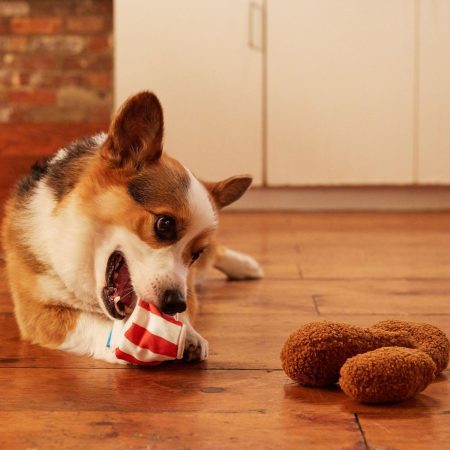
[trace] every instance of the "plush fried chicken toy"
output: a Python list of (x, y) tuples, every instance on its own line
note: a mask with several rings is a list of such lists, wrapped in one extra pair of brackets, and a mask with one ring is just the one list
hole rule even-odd
[(343, 391), (353, 399), (363, 403), (386, 403), (403, 401), (414, 396), (426, 388), (448, 365), (450, 344), (446, 335), (435, 326), (403, 321), (392, 320), (380, 322), (368, 329), (335, 322), (324, 322), (310, 323), (303, 326), (289, 337), (281, 351), (281, 361), (283, 369), (290, 378), (304, 386), (323, 387), (339, 382)]

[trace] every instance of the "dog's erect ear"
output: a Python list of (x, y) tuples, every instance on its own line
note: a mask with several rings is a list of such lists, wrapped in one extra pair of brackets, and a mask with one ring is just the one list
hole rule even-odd
[(161, 155), (164, 124), (162, 108), (158, 99), (152, 92), (142, 92), (131, 97), (122, 105), (114, 116), (108, 133), (108, 137), (102, 149), (102, 155), (115, 167), (136, 169), (149, 162), (157, 160)]
[(220, 209), (238, 200), (246, 191), (252, 183), (252, 177), (248, 175), (229, 177), (228, 179), (215, 183), (206, 182), (204, 183), (219, 209)]

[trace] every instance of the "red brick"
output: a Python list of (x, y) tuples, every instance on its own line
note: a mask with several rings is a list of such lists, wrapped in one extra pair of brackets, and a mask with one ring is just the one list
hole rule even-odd
[(86, 74), (86, 78), (90, 86), (95, 87), (111, 87), (112, 85), (112, 76), (111, 72), (93, 72), (95, 73), (90, 73)]
[(57, 70), (35, 71), (30, 73), (28, 85), (33, 88), (56, 89), (63, 86), (79, 86), (86, 85), (87, 83), (83, 72), (64, 72)]
[(62, 16), (66, 17), (85, 16), (91, 16), (99, 14), (105, 16), (112, 17), (112, 0), (33, 0), (35, 1), (27, 0), (30, 1), (31, 11), (31, 15), (36, 16)]
[(102, 53), (104, 54), (92, 55), (90, 59), (89, 69), (93, 71), (110, 71), (112, 74), (113, 68), (113, 58), (111, 53)]
[(84, 74), (84, 72), (75, 72), (69, 73), (63, 72), (60, 77), (58, 81), (58, 86), (83, 86), (86, 84)]
[(13, 72), (11, 73), (10, 82), (11, 85), (17, 87), (28, 86), (30, 83), (30, 74), (26, 72), (22, 72), (18, 71), (19, 72)]
[(46, 70), (35, 70), (28, 72), (29, 76), (29, 83), (28, 81), (29, 86), (35, 89), (38, 87), (52, 87), (53, 76), (53, 72), (50, 68)]
[(88, 43), (87, 45), (87, 49), (94, 52), (104, 51), (109, 49), (110, 47), (110, 41), (108, 36), (106, 36), (100, 35), (102, 36), (97, 36), (90, 38)]
[(86, 55), (83, 55), (79, 56), (67, 56), (63, 58), (62, 59), (61, 63), (62, 69), (65, 71), (82, 70), (88, 70), (89, 68), (89, 57)]
[(19, 104), (34, 105), (50, 105), (56, 103), (56, 96), (54, 92), (50, 91), (33, 91), (29, 92), (23, 91), (13, 91), (8, 94), (9, 101)]
[(0, 35), (9, 33), (9, 21), (6, 19), (0, 18)]
[(10, 72), (9, 70), (5, 69), (3, 69), (0, 65), (0, 86), (5, 86), (9, 84)]
[(0, 123), (6, 123), (10, 121), (11, 117), (12, 108), (9, 106), (7, 107), (0, 107)]
[(17, 17), (11, 19), (11, 32), (18, 34), (53, 34), (61, 32), (62, 28), (62, 19), (58, 17), (27, 17), (21, 18)]
[(21, 16), (28, 15), (30, 10), (29, 4), (24, 1), (0, 1), (0, 16)]
[(19, 53), (13, 54), (10, 53), (5, 55), (3, 59), (3, 68), (11, 68), (21, 70), (39, 70), (37, 71), (53, 69), (58, 67), (58, 59), (55, 55), (45, 54), (47, 55), (37, 54), (24, 54), (26, 53), (17, 54)]
[(66, 28), (68, 32), (74, 33), (87, 34), (94, 33), (98, 33), (105, 30), (106, 24), (105, 18), (100, 16), (85, 16), (83, 17), (70, 17), (67, 19)]
[(63, 70), (83, 70), (87, 71), (90, 70), (98, 72), (103, 71), (112, 71), (113, 62), (111, 53), (89, 54), (88, 52), (87, 54), (79, 55), (68, 56), (61, 58), (61, 66)]
[(26, 72), (19, 72), (16, 78), (19, 83), (23, 86), (29, 85), (30, 83), (30, 73)]
[(52, 54), (56, 53), (63, 54), (68, 54), (68, 55), (81, 53), (84, 49), (86, 44), (86, 38), (81, 36), (50, 35), (52, 36), (32, 36), (30, 43), (30, 52), (41, 53), (48, 53)]
[(17, 105), (9, 105), (6, 107), (0, 107), (0, 122), (6, 123), (9, 122), (19, 123), (23, 121), (23, 112), (24, 112), (22, 107)]
[(28, 46), (28, 42), (26, 37), (20, 36), (0, 36), (0, 51), (7, 52), (23, 52), (27, 50)]
[(90, 8), (93, 13), (102, 14), (106, 16), (112, 17), (113, 11), (113, 1), (111, 0), (97, 0), (97, 1), (90, 5)]

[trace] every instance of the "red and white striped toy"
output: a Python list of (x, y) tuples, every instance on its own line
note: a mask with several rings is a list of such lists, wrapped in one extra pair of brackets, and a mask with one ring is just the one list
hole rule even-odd
[(139, 300), (131, 315), (123, 321), (115, 321), (108, 340), (107, 345), (115, 354), (117, 358), (132, 364), (149, 365), (155, 365), (168, 360), (181, 359), (183, 355), (186, 335), (186, 327), (184, 323), (178, 320), (178, 315), (170, 316), (162, 313), (156, 306), (143, 300)]

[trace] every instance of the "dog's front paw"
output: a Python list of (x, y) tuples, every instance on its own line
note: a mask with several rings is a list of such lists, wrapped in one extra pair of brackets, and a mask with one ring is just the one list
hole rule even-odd
[(200, 335), (194, 331), (188, 331), (186, 339), (185, 347), (183, 357), (184, 361), (201, 361), (206, 359), (208, 355), (208, 341)]

